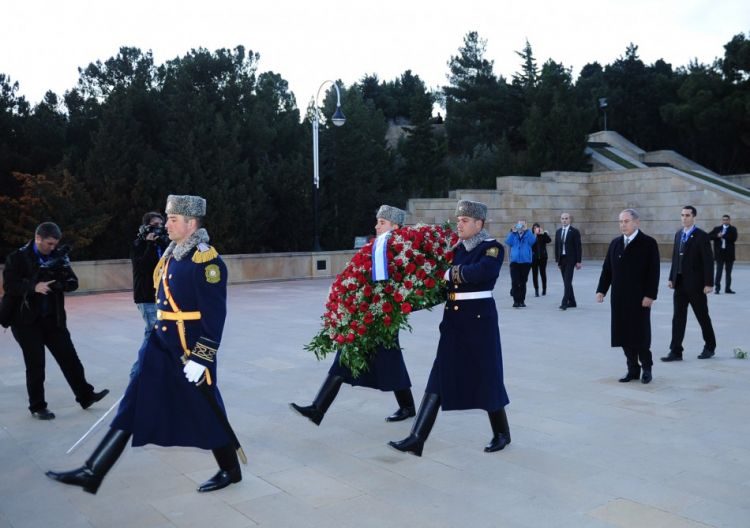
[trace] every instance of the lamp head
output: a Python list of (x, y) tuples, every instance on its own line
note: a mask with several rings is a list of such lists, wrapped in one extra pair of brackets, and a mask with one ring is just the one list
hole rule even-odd
[(337, 106), (336, 110), (331, 119), (334, 125), (338, 127), (343, 126), (346, 121), (346, 119), (342, 110), (340, 106)]

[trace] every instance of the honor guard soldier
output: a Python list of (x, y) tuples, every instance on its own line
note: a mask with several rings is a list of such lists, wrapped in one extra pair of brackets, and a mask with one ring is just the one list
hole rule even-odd
[[(337, 395), (342, 383), (394, 392), (399, 408), (384, 420), (390, 422), (403, 421), (416, 415), (410, 380), (400, 347), (398, 345), (394, 348), (388, 349), (381, 346), (377, 348), (367, 370), (355, 378), (348, 367), (340, 363), (340, 352), (338, 352), (326, 378), (312, 404), (307, 406), (302, 406), (291, 402), (290, 407), (319, 426), (325, 414)], [(373, 246), (373, 252), (385, 250), (390, 231), (403, 227), (406, 212), (390, 205), (382, 205), (376, 214), (376, 223), (375, 227), (377, 238)], [(383, 280), (388, 276), (378, 277), (377, 266), (373, 266), (373, 280)]]
[(462, 199), (456, 209), (458, 235), (461, 240), (454, 249), (453, 265), (445, 274), (449, 290), (440, 328), (440, 337), (437, 353), (428, 381), (427, 387), (410, 435), (401, 441), (388, 443), (395, 449), (421, 456), (424, 444), (435, 421), (439, 408), (446, 410), (482, 409), (488, 411), (493, 437), (484, 452), (500, 451), (511, 441), (505, 407), (509, 402), (503, 379), (503, 369), (497, 309), (492, 294), (504, 257), (504, 248), (483, 229), (487, 211), (486, 204)]
[(217, 354), (226, 317), (227, 268), (216, 250), (208, 244), (210, 236), (200, 225), (206, 212), (206, 202), (202, 197), (169, 195), (167, 202), (167, 228), (171, 242), (154, 270), (154, 282), (156, 287), (157, 325), (139, 352), (139, 369), (128, 385), (117, 414), (104, 438), (84, 466), (69, 472), (46, 472), (50, 478), (68, 484), (81, 486), (85, 491), (96, 493), (104, 477), (122, 452), (132, 435), (132, 445), (188, 446), (212, 450), (219, 466), (219, 472), (197, 489), (201, 492), (217, 490), (242, 480), (235, 448), (239, 446), (227, 420), (222, 399), (217, 386)]

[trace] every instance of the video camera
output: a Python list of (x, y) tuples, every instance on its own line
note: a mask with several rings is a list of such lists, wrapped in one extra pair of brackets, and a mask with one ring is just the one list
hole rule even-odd
[(55, 281), (48, 286), (54, 291), (62, 291), (72, 271), (70, 263), (69, 254), (72, 248), (68, 245), (60, 245), (53, 253), (51, 258), (41, 264), (38, 273), (38, 282), (42, 282)]
[(146, 224), (148, 225), (141, 225), (138, 232), (138, 237), (143, 240), (147, 240), (146, 237), (150, 234), (156, 235), (156, 239), (154, 242), (170, 243), (166, 229), (162, 226), (156, 226)]

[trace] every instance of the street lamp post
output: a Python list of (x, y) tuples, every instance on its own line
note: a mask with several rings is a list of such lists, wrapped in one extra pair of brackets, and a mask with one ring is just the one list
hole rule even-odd
[(337, 98), (337, 107), (331, 119), (335, 126), (342, 126), (345, 122), (345, 117), (341, 108), (340, 96), (340, 92), (339, 88), (335, 82), (330, 80), (326, 80), (320, 86), (313, 102), (312, 136), (313, 138), (313, 179), (314, 209), (314, 235), (313, 252), (317, 252), (321, 251), (319, 239), (318, 197), (319, 185), (319, 142), (318, 142), (320, 110), (317, 103), (321, 91), (326, 84), (331, 83), (336, 90)]
[(607, 114), (606, 109), (608, 105), (607, 100), (607, 98), (599, 98), (599, 107), (603, 110), (604, 118), (604, 131), (607, 131)]

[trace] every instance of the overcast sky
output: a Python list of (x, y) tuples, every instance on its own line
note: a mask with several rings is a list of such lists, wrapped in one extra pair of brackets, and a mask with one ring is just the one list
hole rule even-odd
[(487, 42), (487, 58), (494, 61), (495, 73), (509, 77), (519, 68), (520, 60), (514, 51), (521, 50), (528, 38), (539, 65), (550, 58), (572, 68), (575, 76), (586, 62), (610, 63), (622, 54), (630, 41), (639, 46), (639, 55), (647, 64), (662, 58), (676, 67), (695, 59), (708, 64), (724, 53), (723, 47), (735, 34), (750, 31), (750, 0), (582, 0), (560, 1), (395, 0), (334, 2), (219, 0), (135, 0), (112, 2), (104, 0), (17, 0), (3, 5), (0, 38), (0, 71), (20, 83), (19, 93), (36, 104), (48, 89), (60, 95), (75, 86), (78, 78), (77, 68), (115, 55), (121, 45), (152, 51), (157, 64), (184, 54), (192, 48), (233, 48), (239, 44), (260, 53), (259, 72), (273, 70), (286, 79), (303, 109), (325, 79), (339, 79), (349, 85), (368, 73), (376, 73), (381, 80), (392, 80), (409, 68), (434, 89), (446, 83), (447, 61), (456, 54), (467, 31), (476, 30)]

